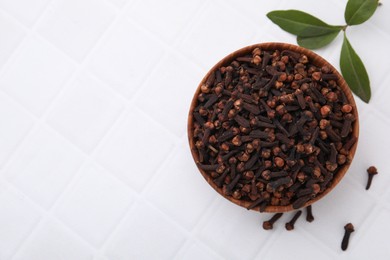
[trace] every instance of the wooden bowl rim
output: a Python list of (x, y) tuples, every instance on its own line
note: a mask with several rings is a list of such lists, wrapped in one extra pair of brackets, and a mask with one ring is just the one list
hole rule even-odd
[[(321, 199), (334, 189), (345, 175), (352, 162), (356, 152), (359, 136), (359, 120), (358, 113), (355, 101), (351, 91), (342, 75), (326, 60), (312, 51), (296, 45), (278, 42), (267, 42), (263, 43), (259, 43), (247, 46), (233, 52), (222, 59), (209, 70), (199, 84), (193, 97), (189, 112), (187, 128), (188, 139), (192, 155), (196, 165), (199, 161), (198, 154), (194, 144), (193, 133), (193, 111), (197, 103), (197, 96), (199, 95), (201, 86), (213, 71), (232, 62), (235, 58), (251, 52), (253, 49), (258, 48), (269, 51), (278, 50), (289, 50), (306, 55), (313, 64), (320, 67), (326, 64), (330, 68), (332, 73), (336, 74), (338, 77), (337, 83), (345, 94), (349, 103), (353, 108), (353, 113), (356, 119), (354, 123), (352, 133), (356, 138), (356, 142), (350, 150), (349, 159), (350, 157), (350, 162), (344, 165), (336, 172), (331, 185), (323, 192), (318, 196), (310, 200), (301, 207), (306, 207)], [(234, 199), (233, 197), (224, 195), (221, 188), (217, 187), (210, 176), (203, 170), (198, 167), (198, 169), (207, 182), (221, 195), (225, 198), (234, 203), (245, 208), (246, 208), (252, 203), (249, 201), (245, 201)], [(271, 213), (278, 212), (286, 212), (295, 210), (291, 204), (286, 206), (267, 206), (265, 212)], [(259, 210), (259, 207), (256, 207), (251, 210)]]

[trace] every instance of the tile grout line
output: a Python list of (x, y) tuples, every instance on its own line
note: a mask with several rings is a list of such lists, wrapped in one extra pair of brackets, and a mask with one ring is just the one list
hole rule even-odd
[[(148, 79), (144, 79), (140, 86), (133, 94), (131, 98), (128, 98), (118, 91), (117, 90), (110, 87), (101, 79), (92, 72), (88, 71), (88, 75), (92, 78), (97, 81), (108, 89), (124, 103), (124, 106), (125, 114), (129, 111), (127, 111), (131, 106), (135, 107), (143, 113), (147, 115), (151, 121), (167, 131), (175, 140), (180, 139), (182, 138), (176, 135), (177, 134), (172, 134), (170, 130), (166, 128), (166, 126), (162, 124), (158, 121), (153, 118), (141, 108), (137, 105), (135, 101), (139, 96), (143, 88), (145, 88), (145, 85), (148, 81)], [(162, 64), (163, 59), (168, 55), (166, 54), (165, 53), (153, 67), (150, 72), (150, 75), (153, 75), (156, 71), (159, 65)]]
[[(70, 57), (55, 45), (54, 45), (49, 41), (47, 41), (42, 35), (38, 34), (37, 35), (40, 39), (44, 41), (58, 50), (70, 60), (76, 68), (76, 69), (72, 74), (69, 79), (65, 84), (64, 82), (64, 87), (60, 90), (50, 103), (46, 109), (46, 112), (41, 115), (42, 120), (37, 121), (46, 121), (47, 116), (51, 112), (53, 104), (57, 103), (58, 98), (62, 95), (68, 85), (77, 77), (79, 72), (83, 69), (84, 66), (89, 60), (90, 55), (87, 55), (81, 65), (74, 60)], [(126, 109), (133, 102), (136, 97), (137, 93), (141, 92), (142, 86), (134, 93), (133, 97), (129, 100), (125, 98), (122, 98), (123, 96), (121, 93), (112, 88), (107, 86), (105, 82), (104, 82), (94, 74), (88, 71), (89, 76), (93, 75), (94, 79), (99, 81), (104, 87), (112, 92), (115, 96), (120, 97), (125, 104), (126, 102)], [(110, 29), (119, 20), (121, 15), (126, 11), (124, 11), (130, 3), (127, 3), (122, 9), (121, 14), (117, 15), (117, 18), (113, 20), (113, 22), (107, 28), (95, 45), (90, 52), (92, 52), (96, 49), (99, 44)], [(151, 72), (152, 74), (156, 70), (156, 66), (154, 66)], [(153, 121), (159, 125), (161, 125), (160, 123), (152, 118)], [(10, 96), (13, 100), (20, 104), (19, 101)], [(29, 111), (35, 118), (39, 117)], [(61, 135), (58, 131), (51, 127), (55, 131)], [(169, 132), (164, 126), (161, 126)], [(9, 96), (5, 91), (4, 93)], [(23, 107), (25, 110), (27, 109)], [(160, 61), (161, 64), (161, 58)], [(144, 85), (144, 83), (141, 84)]]
[(145, 115), (145, 117), (152, 121), (156, 124), (162, 127), (175, 142), (176, 140), (176, 143), (182, 143), (183, 141), (181, 137), (175, 136), (177, 135), (173, 133), (167, 129), (162, 124), (157, 121), (150, 115), (144, 111), (136, 105), (134, 105), (141, 113)]
[[(179, 55), (188, 59), (185, 59), (190, 62), (197, 67), (199, 67), (202, 71), (206, 71), (207, 68), (197, 63), (190, 57), (178, 50), (178, 45), (174, 45), (172, 46), (164, 40), (157, 36), (146, 27), (136, 21), (133, 20), (127, 17), (125, 19), (132, 25), (143, 32), (145, 34), (151, 39), (158, 43), (166, 50), (176, 55)], [(181, 40), (184, 41), (188, 35), (182, 35)], [(201, 8), (205, 8), (204, 6)], [(192, 23), (191, 28), (193, 25)]]
[[(382, 191), (382, 196), (378, 197), (380, 198), (375, 197), (376, 199), (377, 204), (383, 207), (389, 207), (390, 210), (390, 200), (387, 198), (390, 198), (390, 190), (384, 190), (386, 191)], [(379, 199), (379, 203), (378, 201)]]
[[(42, 206), (33, 200), (11, 183), (7, 181), (7, 184), (19, 193), (20, 193), (29, 200), (30, 204), (34, 206), (40, 213), (40, 219), (38, 223), (44, 222), (50, 218), (54, 219), (67, 229), (71, 234), (77, 237), (81, 240), (88, 245), (89, 248), (93, 250), (93, 254), (97, 254), (99, 252), (99, 248), (95, 247), (91, 242), (86, 239), (76, 231), (69, 227), (68, 224), (61, 220), (54, 212), (58, 206), (58, 204), (64, 197), (73, 187), (76, 182), (82, 177), (80, 172), (85, 165), (91, 164), (92, 158), (87, 157), (73, 176), (67, 185), (57, 198), (48, 209), (43, 208)], [(32, 230), (31, 234), (29, 234), (19, 248), (14, 254), (14, 255), (24, 247), (26, 243), (33, 234), (38, 229), (37, 224)], [(115, 224), (119, 225), (118, 224), (127, 214), (130, 209), (135, 202), (131, 202), (127, 207), (119, 221)], [(138, 195), (137, 191), (133, 191), (135, 196), (139, 196)], [(118, 227), (114, 226), (111, 230), (114, 230)], [(130, 190), (131, 190), (127, 185), (123, 184)], [(119, 180), (115, 176), (112, 178)], [(102, 247), (104, 243), (102, 241), (102, 245), (99, 246)], [(110, 174), (111, 178), (114, 175)], [(118, 180), (122, 183), (124, 181)]]
[[(4, 161), (0, 167), (0, 169), (4, 172), (5, 172), (10, 162), (18, 152), (26, 139), (27, 139), (27, 137), (31, 136), (33, 132), (36, 127), (36, 121), (35, 123), (33, 119), (31, 123), (31, 124), (29, 127), (29, 128), (21, 139), (17, 142), (15, 146), (6, 157), (5, 163)], [(14, 101), (13, 99), (10, 100)], [(6, 180), (5, 176), (4, 179)]]
[[(269, 236), (271, 237), (270, 239), (266, 239), (264, 244), (263, 245), (256, 253), (254, 257), (254, 259), (260, 259), (264, 257), (260, 257), (260, 256), (268, 253), (274, 241), (278, 239), (282, 234), (282, 230), (276, 230), (278, 231), (274, 232)], [(272, 230), (270, 231), (272, 232)]]
[[(233, 7), (231, 2), (229, 1), (225, 3), (226, 2), (222, 0), (218, 0), (215, 2), (219, 2), (220, 6), (221, 5), (225, 4), (226, 8), (233, 12), (235, 12), (236, 15), (238, 15), (244, 20), (248, 23), (250, 24), (254, 23), (252, 22), (254, 21), (247, 17), (249, 16), (243, 14), (243, 11), (239, 11)], [(232, 16), (236, 18), (236, 16), (232, 15)], [(259, 15), (260, 17), (260, 14)]]
[[(19, 101), (15, 99), (7, 93), (3, 91), (2, 92), (18, 104), (23, 110), (27, 112), (33, 117), (35, 121), (35, 125), (44, 124), (48, 126), (52, 130), (58, 134), (63, 137), (70, 143), (79, 150), (81, 150), (84, 154), (89, 155), (85, 151), (76, 145), (65, 137), (59, 132), (49, 124), (47, 122), (47, 118), (52, 111), (55, 105), (62, 97), (71, 83), (77, 78), (80, 72), (83, 68), (83, 64), (89, 60), (87, 60), (90, 55), (87, 55), (82, 63), (80, 64), (59, 49), (54, 45), (39, 34), (36, 35), (41, 39), (45, 41), (48, 44), (52, 46), (57, 50), (58, 50), (71, 61), (76, 68), (70, 75), (68, 80), (66, 80), (62, 87), (49, 104), (46, 108), (44, 113), (39, 116), (36, 115), (23, 106)], [(101, 38), (97, 42), (104, 37), (112, 26), (115, 21), (119, 19), (119, 18), (113, 21), (111, 25), (107, 27), (105, 32), (101, 34)], [(110, 90), (111, 92), (111, 88), (108, 88), (106, 84), (103, 84), (104, 88)], [(118, 96), (118, 93), (114, 93), (115, 96)], [(96, 42), (95, 47), (99, 44)], [(16, 151), (20, 149), (18, 148)], [(41, 20), (42, 18), (38, 19)], [(1, 72), (0, 75), (1, 78)]]
[(129, 213), (130, 212), (137, 207), (138, 198), (139, 194), (134, 195), (136, 196), (137, 200), (136, 200), (130, 204), (118, 221), (117, 221), (115, 226), (112, 228), (111, 228), (110, 232), (104, 240), (99, 248), (96, 250), (98, 254), (105, 255), (107, 255), (105, 253), (110, 242), (116, 234), (121, 226), (126, 220)]
[[(67, 230), (71, 230), (72, 232), (71, 233), (76, 236), (80, 239), (86, 243), (96, 252), (96, 248), (80, 235), (69, 227), (60, 219), (54, 214), (53, 210), (55, 210), (55, 207), (58, 201), (62, 198), (65, 191), (68, 187), (65, 188), (59, 195), (56, 201), (54, 201), (50, 207), (51, 208), (46, 209), (44, 208), (25, 194), (10, 182), (8, 182), (8, 185), (12, 186), (12, 187), (27, 198), (34, 207), (39, 209), (41, 217), (37, 225), (33, 228), (31, 232), (22, 243), (21, 243), (16, 251), (13, 256), (15, 256), (18, 252), (19, 251), (25, 247), (27, 242), (28, 242), (30, 237), (32, 237), (38, 228), (39, 224), (44, 222), (51, 217), (63, 225)], [(76, 181), (81, 177), (78, 173), (86, 162), (84, 162), (71, 179), (68, 184), (72, 182)]]
[[(26, 43), (32, 36), (38, 27), (40, 22), (43, 18), (49, 11), (51, 5), (53, 5), (54, 0), (51, 0), (46, 6), (43, 10), (40, 15), (35, 21), (34, 25), (30, 28), (29, 28), (19, 21), (12, 17), (14, 19), (23, 27), (23, 29), (27, 31), (24, 38), (8, 59), (0, 72), (0, 78), (4, 74), (7, 69), (8, 65), (13, 63), (20, 53), (22, 48)], [(16, 105), (32, 117), (33, 123), (30, 129), (22, 139), (23, 142), (26, 137), (30, 135), (40, 122), (42, 117), (44, 113), (39, 117), (33, 113), (17, 100), (6, 92), (1, 90), (3, 94), (4, 94), (8, 97), (13, 101), (14, 101)], [(12, 159), (15, 154), (20, 150), (20, 142), (16, 148), (7, 159), (7, 160), (3, 165), (2, 169), (6, 169), (8, 164)], [(75, 72), (73, 72), (69, 77), (70, 79), (65, 82), (60, 90), (57, 94), (53, 99), (54, 102), (59, 93), (61, 93), (72, 77)], [(46, 110), (46, 112), (51, 105), (49, 104)]]
[(217, 259), (223, 259), (223, 257), (209, 246), (202, 242), (198, 239), (194, 237), (189, 237), (187, 238), (186, 238), (183, 244), (175, 253), (171, 259), (176, 260), (180, 260), (179, 256), (185, 253), (184, 249), (188, 249), (191, 244), (196, 243), (204, 247), (214, 254), (220, 258)]
[[(176, 144), (169, 153), (168, 157), (164, 160), (160, 166), (146, 184), (140, 192), (136, 191), (137, 196), (139, 202), (141, 197), (143, 201), (146, 201), (156, 209), (168, 219), (176, 225), (180, 229), (185, 231), (187, 237), (186, 241), (191, 235), (193, 229), (189, 230), (182, 225), (182, 224), (177, 221), (176, 221), (167, 213), (161, 209), (154, 203), (149, 200), (146, 195), (148, 188), (156, 177), (156, 176), (166, 164), (170, 162), (170, 161), (173, 157), (173, 151), (177, 148)], [(118, 224), (113, 230), (109, 236), (109, 238), (107, 238), (99, 251), (100, 252), (104, 251), (106, 247), (109, 243), (111, 239), (111, 237), (115, 235), (117, 229), (120, 228), (120, 223), (124, 222), (124, 220), (120, 220)], [(114, 177), (122, 182), (124, 182), (118, 178), (115, 175)], [(126, 212), (124, 217), (123, 218), (128, 215), (128, 212)], [(209, 206), (205, 209), (208, 210), (210, 206)], [(142, 110), (140, 112), (144, 113)], [(125, 184), (128, 186), (126, 182)], [(104, 166), (103, 167), (106, 169)]]
[[(19, 245), (17, 249), (13, 254), (11, 258), (12, 258), (19, 252), (36, 232), (42, 225), (47, 219), (51, 217), (51, 218), (55, 219), (68, 229), (66, 225), (61, 221), (54, 217), (53, 214), (42, 207), (33, 200), (27, 195), (11, 183), (8, 182), (7, 184), (9, 188), (18, 194), (20, 194), (25, 199), (29, 202), (29, 204), (33, 209), (39, 213), (39, 219), (28, 235), (24, 237), (24, 238)], [(81, 240), (90, 245), (88, 242), (72, 230), (72, 234), (76, 236)], [(94, 249), (91, 245), (92, 249)]]
[(69, 228), (66, 224), (59, 219), (55, 217), (55, 215), (49, 210), (47, 210), (37, 203), (11, 183), (8, 182), (7, 185), (15, 192), (22, 195), (25, 199), (29, 201), (30, 206), (31, 206), (38, 212), (40, 216), (38, 221), (27, 236), (25, 236), (23, 240), (21, 242), (16, 250), (10, 258), (14, 258), (16, 254), (17, 255), (19, 251), (23, 249), (28, 242), (44, 223), (50, 218), (52, 218), (59, 222), (63, 227), (64, 228), (68, 230), (72, 235), (77, 237), (86, 244), (87, 244), (90, 250), (96, 251), (96, 248), (95, 248), (86, 240), (73, 230)]
[(191, 237), (190, 238), (194, 239), (207, 248), (212, 251), (217, 253), (220, 257), (220, 253), (215, 251), (209, 244), (205, 243), (201, 240), (200, 240), (198, 236), (202, 225), (204, 225), (210, 215), (214, 214), (212, 210), (217, 208), (220, 207), (221, 202), (219, 199), (219, 194), (215, 193), (215, 197), (205, 210), (204, 209), (205, 214), (201, 215), (198, 219), (197, 221), (190, 230), (190, 233)]
[[(149, 187), (152, 183), (153, 185), (154, 179), (158, 177), (156, 177), (168, 163), (170, 163), (174, 157), (174, 153), (177, 147), (175, 144), (168, 153), (164, 160), (155, 171), (154, 173), (140, 190), (138, 193), (143, 196), (146, 196), (148, 192), (149, 188)], [(153, 204), (155, 203), (149, 202)], [(147, 197), (144, 198), (147, 200), (149, 200), (145, 198)]]
[[(126, 109), (122, 109), (122, 112), (118, 116), (116, 120), (106, 132), (104, 136), (100, 139), (98, 143), (92, 151), (87, 155), (83, 150), (83, 152), (87, 157), (83, 164), (78, 171), (73, 177), (57, 199), (52, 205), (50, 212), (52, 212), (56, 207), (58, 203), (63, 197), (66, 193), (74, 184), (80, 177), (80, 169), (85, 165), (92, 162), (95, 163), (94, 158), (96, 152), (104, 140), (108, 135), (123, 118), (125, 114)], [(95, 46), (96, 47), (109, 30), (120, 18), (119, 18), (123, 13), (126, 7), (123, 8), (120, 15), (117, 15), (117, 17), (107, 29)], [(129, 189), (131, 189), (126, 183), (119, 179), (108, 170), (104, 167), (103, 167), (110, 175), (112, 177), (118, 180), (122, 183)], [(130, 106), (132, 102), (126, 100), (125, 107)], [(124, 218), (131, 207), (131, 204), (125, 212), (123, 218)], [(84, 58), (83, 63), (87, 63), (89, 55)], [(71, 229), (73, 233), (80, 237), (84, 240), (78, 233)], [(116, 223), (116, 227), (115, 225), (111, 230), (115, 230), (120, 223)], [(56, 217), (55, 217), (58, 221), (67, 226), (66, 224)], [(99, 247), (104, 247), (105, 242), (104, 243)], [(119, 95), (116, 93), (115, 94), (117, 97)], [(94, 250), (99, 252), (99, 249)], [(109, 90), (113, 91), (110, 87)], [(93, 78), (96, 80), (96, 77)], [(89, 52), (92, 53), (93, 51)], [(101, 166), (103, 165), (98, 164)], [(103, 85), (106, 86), (106, 84)]]
[[(211, 210), (216, 207), (218, 206), (218, 200), (216, 196), (209, 205), (204, 209), (205, 214), (201, 215), (191, 229), (188, 230), (189, 234), (189, 235), (186, 239), (186, 241), (188, 241), (192, 239), (196, 239), (198, 241), (207, 248), (214, 252), (214, 250), (208, 245), (202, 242), (198, 239), (196, 235), (197, 231), (200, 227), (199, 227), (205, 220), (210, 214), (212, 214)], [(179, 252), (182, 248), (183, 247), (181, 247), (173, 258), (175, 258)], [(184, 243), (183, 248), (185, 245)]]
[[(25, 34), (20, 42), (17, 47), (13, 50), (11, 54), (3, 65), (0, 71), (0, 78), (7, 71), (7, 67), (15, 61), (21, 51), (21, 50), (26, 43), (31, 37), (37, 28), (39, 23), (50, 9), (50, 6), (53, 5), (54, 0), (50, 0), (42, 10), (39, 16), (35, 21), (32, 27), (30, 28), (17, 19), (12, 15), (2, 9), (0, 11), (8, 16), (8, 18), (12, 20), (20, 26), (24, 30)], [(25, 135), (20, 141), (9, 155), (6, 161), (2, 166), (1, 169), (4, 170), (13, 157), (19, 150), (21, 145), (24, 141), (33, 131), (37, 122), (37, 116), (27, 109), (17, 100), (1, 89), (1, 92), (11, 99), (21, 109), (32, 117), (33, 121), (32, 125)]]
[(43, 213), (44, 215), (43, 209), (38, 206), (38, 205), (22, 192), (20, 190), (13, 186), (14, 185), (6, 181), (7, 188), (12, 190), (23, 197), (25, 200), (29, 202), (30, 207), (31, 207), (36, 211), (39, 213), (39, 217), (37, 221), (34, 226), (30, 228), (28, 235), (24, 236), (15, 249), (16, 250), (12, 253), (11, 258), (12, 258), (19, 252), (22, 247), (29, 239), (35, 231), (40, 225), (40, 224), (43, 220)]
[[(23, 111), (27, 112), (34, 122), (33, 121), (33, 125), (29, 131), (26, 135), (26, 137), (31, 135), (36, 129), (43, 125), (46, 125), (52, 130), (58, 134), (63, 137), (75, 147), (79, 150), (81, 150), (82, 149), (71, 142), (65, 137), (55, 129), (50, 126), (50, 125), (46, 123), (46, 118), (51, 112), (50, 110), (58, 100), (60, 100), (62, 96), (68, 87), (73, 81), (77, 76), (77, 72), (75, 69), (75, 71), (71, 73), (68, 80), (65, 82), (63, 86), (47, 107), (45, 112), (38, 116), (31, 112), (18, 101), (7, 93), (3, 91), (1, 92), (3, 93), (18, 105)], [(16, 153), (18, 153), (21, 148), (20, 145), (19, 145), (8, 159), (6, 163), (5, 162), (2, 169), (6, 169)], [(23, 140), (25, 139), (24, 137)]]
[[(77, 76), (79, 73), (85, 69), (85, 64), (89, 62), (89, 59), (94, 51), (99, 47), (101, 43), (114, 25), (116, 24), (122, 14), (117, 14), (125, 12), (123, 10), (121, 11), (115, 10), (116, 14), (117, 12), (116, 18), (112, 19), (111, 23), (106, 27), (105, 31), (101, 34), (99, 39), (95, 43), (94, 45), (86, 55), (81, 63), (75, 60), (66, 53), (61, 49), (60, 49), (54, 44), (45, 38), (45, 37), (38, 33), (34, 35), (61, 53), (66, 59), (72, 63), (75, 68), (74, 72), (70, 75), (68, 80), (62, 85), (64, 85), (61, 89), (49, 104), (46, 108), (46, 112), (38, 116), (29, 111), (36, 118), (45, 118), (49, 114), (52, 107), (57, 101), (59, 96), (64, 92), (65, 86), (69, 85)], [(25, 37), (30, 39), (32, 34), (33, 35), (36, 29), (32, 30), (31, 28), (31, 32)], [(44, 18), (39, 18), (34, 27), (37, 27), (37, 24)], [(102, 84), (111, 91), (112, 89), (105, 84)], [(22, 106), (19, 101), (11, 97), (15, 101)], [(0, 72), (0, 77), (1, 77), (4, 72)], [(118, 92), (115, 92), (115, 95), (118, 96)], [(128, 3), (122, 8), (124, 9), (128, 4)], [(9, 96), (4, 90), (3, 92)]]
[(190, 233), (196, 236), (199, 231), (199, 230), (201, 227), (201, 225), (204, 225), (209, 216), (212, 214), (212, 210), (218, 207), (221, 202), (218, 197), (219, 196), (221, 196), (217, 193), (216, 192), (215, 196), (212, 201), (209, 205), (205, 210), (205, 214), (202, 214), (197, 221), (196, 225), (195, 223), (194, 225), (190, 231)]
[[(335, 255), (337, 253), (334, 253), (333, 248), (329, 245), (320, 240), (314, 235), (304, 228), (301, 230), (303, 230), (306, 235), (306, 236), (310, 237), (315, 240), (318, 244), (322, 245), (322, 247), (329, 249), (328, 251)], [(367, 217), (362, 218), (362, 220), (359, 226), (365, 226), (365, 223), (370, 220), (368, 220), (370, 217), (373, 210), (377, 207), (378, 203), (377, 204), (374, 200), (374, 205), (371, 206), (370, 210), (366, 213)], [(342, 235), (340, 235), (340, 242), (341, 244)], [(340, 230), (342, 233), (342, 226), (339, 228), (341, 228)], [(329, 215), (328, 217), (330, 217)]]
[[(61, 97), (66, 90), (69, 84), (77, 77), (78, 73), (82, 70), (81, 68), (88, 58), (93, 52), (94, 48), (92, 48), (88, 55), (86, 55), (83, 61), (80, 65), (76, 64), (76, 69), (65, 83), (61, 90), (57, 94), (53, 99), (46, 109), (45, 113), (38, 117), (33, 114), (35, 122), (32, 128), (26, 136), (32, 134), (34, 129), (45, 123), (46, 118), (55, 104)], [(64, 195), (73, 185), (80, 177), (80, 171), (84, 165), (92, 161), (92, 158), (82, 150), (83, 154), (87, 156), (87, 158), (82, 164), (76, 173), (71, 178), (68, 183), (48, 210), (41, 208), (42, 207), (33, 200), (34, 204), (40, 208), (45, 212), (42, 216), (41, 222), (45, 220), (50, 216), (51, 216), (61, 223), (67, 227), (68, 226), (64, 223), (53, 214), (53, 211), (58, 203)], [(113, 19), (112, 23), (106, 28), (105, 32), (101, 35), (100, 39), (96, 42), (94, 47), (96, 47), (102, 38), (107, 34), (109, 30), (113, 25), (118, 20), (120, 15), (117, 15), (116, 19)], [(85, 241), (94, 248), (96, 252), (96, 248), (83, 238), (78, 233), (71, 229), (74, 235)], [(19, 246), (19, 248), (15, 251), (14, 256), (21, 249), (24, 247), (25, 243), (29, 239), (25, 239)], [(45, 11), (42, 13), (40, 18), (36, 22), (34, 27), (37, 27), (37, 25), (49, 8), (48, 5)], [(61, 136), (63, 135), (49, 125), (46, 124), (47, 126)], [(24, 40), (30, 38), (34, 31), (32, 28), (32, 31), (28, 34)], [(38, 226), (35, 226), (31, 233), (28, 237), (32, 236)], [(19, 146), (13, 153), (14, 156), (21, 147)], [(70, 142), (76, 149), (81, 150), (78, 146)], [(6, 165), (12, 160), (12, 155), (11, 158), (8, 158)], [(52, 44), (44, 38), (46, 42), (47, 42), (58, 49), (55, 45)], [(6, 180), (6, 184), (13, 186), (10, 182)], [(66, 54), (65, 54), (71, 61), (76, 62)], [(17, 103), (25, 110), (26, 110), (18, 101)], [(10, 97), (6, 92), (5, 94), (9, 97), (14, 100), (13, 97)], [(15, 189), (19, 190), (16, 186)], [(66, 137), (64, 138), (69, 141)], [(42, 38), (38, 33), (38, 35)], [(119, 119), (119, 115), (117, 119)], [(51, 3), (47, 4), (50, 5)]]
[(369, 213), (367, 213), (367, 217), (362, 221), (361, 225), (360, 225), (354, 228), (360, 232), (356, 232), (356, 242), (357, 244), (364, 236), (364, 231), (370, 229), (371, 225), (368, 223), (376, 223), (374, 222), (379, 216), (379, 214), (378, 213), (382, 211), (383, 213), (383, 208), (379, 203), (373, 202), (375, 203), (372, 207)]
[(20, 27), (23, 33), (23, 35), (18, 43), (17, 43), (15, 48), (11, 51), (9, 56), (5, 59), (5, 63), (0, 66), (0, 78), (4, 71), (6, 70), (7, 66), (10, 62), (9, 62), (18, 50), (28, 36), (28, 33), (29, 29), (24, 26), (20, 21), (16, 19), (11, 15), (4, 10), (2, 9), (0, 9), (0, 14), (2, 14), (6, 16), (8, 20), (10, 20), (14, 23), (19, 27)]
[[(159, 208), (153, 203), (148, 200), (137, 193), (136, 196), (136, 201), (130, 205), (128, 209), (117, 223), (117, 224), (114, 228), (113, 227), (111, 232), (97, 251), (97, 252), (103, 254), (104, 256), (104, 251), (108, 249), (106, 248), (113, 238), (117, 233), (122, 224), (126, 221), (127, 217), (129, 217), (132, 209), (136, 208), (140, 203), (140, 205), (143, 203), (147, 205), (153, 209), (158, 212), (169, 222), (174, 226), (187, 238), (190, 236), (190, 232), (187, 230), (176, 221), (175, 222), (172, 218)], [(184, 244), (186, 240), (186, 239), (181, 243)], [(181, 246), (178, 248), (181, 248), (182, 244)]]
[(187, 22), (186, 26), (183, 27), (181, 32), (174, 38), (176, 38), (172, 43), (172, 47), (173, 45), (174, 49), (177, 49), (180, 44), (180, 40), (184, 40), (182, 39), (185, 38), (186, 33), (188, 36), (188, 32), (190, 32), (192, 28), (196, 23), (198, 21), (196, 18), (201, 15), (201, 14), (204, 10), (206, 7), (208, 3), (208, 1), (205, 1), (201, 3), (198, 8), (194, 13), (192, 18), (188, 21)]
[[(337, 255), (332, 248), (320, 240), (314, 235), (308, 231), (304, 228), (302, 228), (302, 231), (305, 237), (309, 239), (308, 240), (314, 241), (316, 244), (322, 247), (322, 253), (324, 250), (326, 251), (330, 254), (334, 256), (333, 257), (337, 256)], [(340, 244), (341, 242), (342, 236), (340, 236)], [(309, 223), (304, 223), (307, 224), (311, 224)]]
[[(111, 176), (122, 183), (128, 188), (134, 191), (135, 194), (137, 198), (138, 204), (142, 197), (142, 200), (146, 201), (150, 204), (155, 208), (157, 208), (159, 212), (163, 214), (166, 218), (172, 220), (172, 219), (168, 214), (163, 211), (156, 205), (150, 201), (145, 197), (145, 189), (146, 191), (149, 184), (150, 183), (151, 183), (162, 167), (163, 168), (169, 162), (168, 158), (172, 159), (173, 155), (174, 147), (173, 147), (168, 156), (161, 164), (161, 165), (156, 171), (153, 175), (141, 190), (141, 191), (134, 190), (134, 188), (130, 187), (127, 183), (122, 180), (115, 175), (110, 172), (105, 166), (98, 163), (99, 165), (109, 172)], [(113, 228), (108, 236), (104, 241), (99, 250), (100, 251), (98, 252), (106, 250), (103, 248), (105, 248), (111, 239), (111, 238), (116, 232), (116, 231), (124, 221), (125, 217), (129, 214), (130, 210), (136, 206), (130, 206), (125, 212), (121, 218), (121, 220), (117, 222), (117, 225)], [(175, 221), (175, 224), (185, 230), (186, 230), (184, 227)], [(137, 203), (131, 203), (133, 204), (137, 204)]]
[(387, 38), (390, 38), (390, 34), (386, 32), (383, 28), (379, 27), (377, 23), (373, 23), (372, 20), (368, 22), (369, 26), (373, 27), (376, 31), (377, 29), (377, 32), (381, 34)]
[(4, 64), (2, 69), (0, 72), (0, 77), (2, 76), (8, 65), (8, 64), (12, 63), (15, 58), (17, 57), (20, 52), (21, 49), (27, 41), (36, 31), (39, 24), (44, 18), (45, 15), (49, 12), (50, 8), (50, 6), (52, 6), (55, 1), (54, 0), (50, 0), (43, 9), (40, 15), (35, 21), (32, 27), (30, 28), (11, 15), (1, 9), (3, 11), (2, 12), (6, 13), (23, 28), (26, 32), (26, 34), (18, 46), (17, 46)]
[[(200, 244), (208, 249), (212, 252), (221, 257), (222, 258), (218, 252), (217, 252), (211, 247), (207, 244), (203, 242), (197, 237), (196, 236), (193, 232), (194, 228), (192, 228), (189, 233), (185, 240), (185, 243), (179, 248), (178, 249), (172, 259), (178, 259), (178, 254), (183, 250), (184, 250), (187, 243), (190, 243), (191, 240)], [(208, 209), (207, 207), (206, 212)], [(199, 223), (199, 218), (198, 221)], [(196, 224), (195, 225), (196, 227)]]
[[(105, 136), (101, 138), (99, 142), (96, 146), (94, 150), (89, 154), (84, 151), (64, 137), (65, 140), (69, 143), (76, 149), (80, 151), (86, 158), (79, 168), (69, 181), (63, 190), (52, 204), (49, 210), (46, 210), (34, 201), (32, 201), (35, 205), (47, 213), (42, 215), (42, 222), (50, 216), (55, 219), (63, 225), (69, 230), (72, 230), (72, 233), (87, 243), (92, 247), (95, 247), (91, 244), (80, 235), (76, 232), (68, 227), (66, 223), (59, 219), (57, 217), (53, 212), (58, 204), (67, 192), (69, 190), (73, 187), (75, 182), (81, 177), (80, 174), (81, 169), (86, 165), (92, 163), (96, 163), (93, 158), (98, 148), (104, 140), (115, 127), (122, 121), (125, 114), (125, 109), (122, 109), (122, 111), (115, 122), (111, 126), (107, 131)], [(110, 170), (106, 168), (98, 162), (98, 165), (104, 168), (110, 175), (112, 177), (125, 185), (129, 190), (133, 190), (129, 185), (122, 180), (113, 175)], [(37, 123), (30, 132), (29, 135), (31, 135), (41, 124)], [(58, 134), (63, 137), (62, 133), (59, 133), (54, 129), (49, 126), (48, 127)], [(8, 184), (13, 186), (13, 184), (6, 180), (5, 180)], [(127, 211), (123, 214), (126, 215)], [(112, 229), (115, 230), (116, 226)], [(19, 189), (16, 186), (15, 189)], [(98, 249), (94, 250), (98, 252)], [(134, 192), (138, 194), (135, 190)], [(23, 193), (22, 191), (18, 191)]]

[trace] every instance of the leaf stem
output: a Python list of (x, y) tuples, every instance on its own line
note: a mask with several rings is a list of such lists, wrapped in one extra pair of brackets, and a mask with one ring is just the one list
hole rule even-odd
[(342, 30), (345, 32), (348, 26), (349, 25), (344, 25), (343, 27), (342, 25)]

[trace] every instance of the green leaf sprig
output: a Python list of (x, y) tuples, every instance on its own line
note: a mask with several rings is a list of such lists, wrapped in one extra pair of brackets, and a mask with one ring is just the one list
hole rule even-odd
[(370, 81), (367, 72), (363, 63), (351, 45), (346, 34), (346, 29), (350, 26), (362, 24), (368, 20), (374, 13), (379, 5), (378, 0), (348, 0), (344, 14), (346, 25), (330, 25), (315, 17), (307, 13), (297, 10), (278, 10), (267, 13), (267, 17), (281, 28), (286, 31), (297, 36), (297, 42), (300, 46), (311, 49), (317, 49), (325, 46), (331, 43), (338, 35), (342, 30), (344, 33), (344, 38), (341, 51), (340, 62), (341, 73), (347, 82), (353, 93), (354, 93), (365, 102), (368, 103), (371, 97)]

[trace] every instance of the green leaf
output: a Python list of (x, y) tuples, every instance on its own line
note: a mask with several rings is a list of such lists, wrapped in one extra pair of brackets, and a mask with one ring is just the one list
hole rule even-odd
[(349, 42), (344, 32), (344, 39), (341, 51), (340, 62), (340, 66), (342, 74), (349, 86), (352, 91), (365, 102), (368, 103), (371, 97), (371, 92), (369, 78), (366, 70), (361, 60), (352, 47)]
[(344, 17), (345, 15), (345, 20), (348, 25), (357, 25), (363, 23), (369, 19), (374, 13), (378, 5), (378, 0), (349, 0), (346, 6), (345, 12)]
[(267, 13), (267, 17), (276, 24), (284, 30), (295, 35), (305, 37), (309, 37), (327, 34), (337, 31), (341, 30), (343, 26), (332, 26), (327, 24), (321, 20), (307, 13), (301, 11), (295, 10), (278, 10)]
[(339, 34), (340, 30), (326, 34), (317, 36), (310, 37), (306, 37), (298, 36), (297, 39), (298, 45), (310, 49), (317, 49), (325, 46), (332, 42), (337, 36)]

